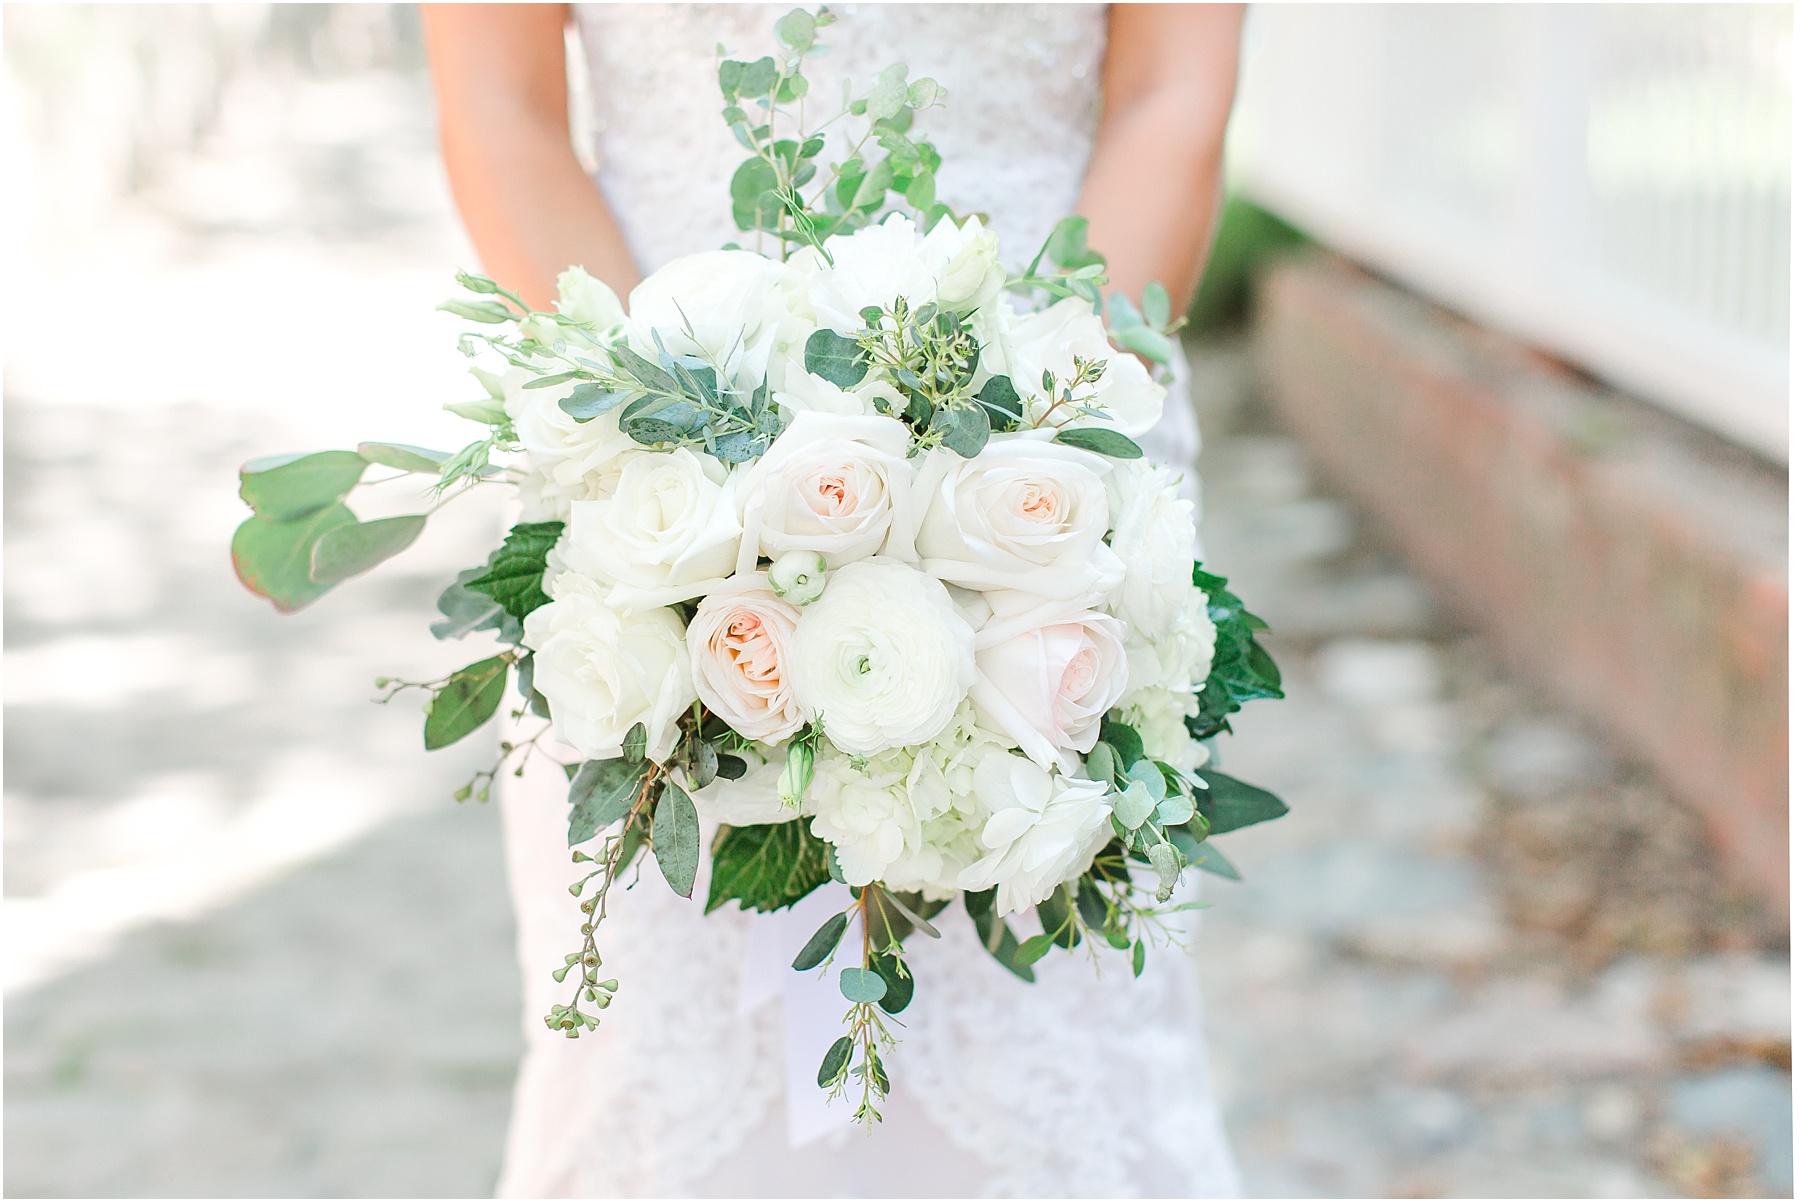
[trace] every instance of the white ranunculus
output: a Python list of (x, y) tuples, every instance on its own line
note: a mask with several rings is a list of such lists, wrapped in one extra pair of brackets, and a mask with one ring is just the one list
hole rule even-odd
[(1181, 770), (1192, 771), (1209, 762), (1209, 752), (1204, 745), (1193, 740), (1184, 719), (1199, 714), (1199, 703), (1195, 691), (1150, 687), (1129, 693), (1118, 706), (1122, 721), (1136, 730), (1142, 740), (1145, 755)]
[(804, 712), (821, 718), (830, 741), (848, 753), (864, 755), (933, 739), (946, 727), (973, 679), (973, 633), (941, 583), (903, 563), (877, 558), (850, 564), (833, 572), (822, 597), (804, 609), (795, 634), (794, 681)]
[(1002, 608), (975, 637), (977, 677), (969, 692), (985, 724), (1011, 738), (1036, 764), (1047, 769), (1060, 761), (1067, 769), (1074, 766), (1073, 752), (1085, 753), (1094, 747), (1102, 719), (1126, 692), (1131, 678), (1124, 642), (1128, 627), (1120, 620), (1094, 611), (1069, 611), (1052, 604), (1024, 610), (1001, 596)]
[(780, 286), (783, 274), (782, 265), (750, 251), (718, 251), (699, 253), (674, 260), (641, 282), (631, 293), (627, 327), (631, 349), (655, 363), (660, 353), (654, 333), (671, 354), (699, 355), (719, 364), (737, 387), (750, 391), (762, 383), (779, 330), (788, 315), (786, 295)]
[[(996, 350), (1025, 405), (1026, 424), (1057, 426), (1109, 425), (1132, 437), (1148, 432), (1160, 418), (1166, 389), (1150, 379), (1147, 369), (1134, 355), (1114, 349), (1106, 336), (1103, 321), (1083, 299), (1069, 297), (1038, 313), (1006, 316), (999, 321), (1004, 330)], [(1058, 391), (1075, 377), (1074, 358), (1106, 363), (1106, 370), (1097, 382), (1078, 391), (1078, 396), (1092, 395), (1094, 405), (1106, 411), (1103, 419), (1074, 414), (1067, 406), (1050, 413), (1051, 401), (1042, 384), (1045, 370), (1052, 372), (1058, 383)], [(984, 355), (984, 367), (991, 361)]]
[(592, 276), (580, 266), (572, 266), (557, 276), (557, 309), (564, 316), (581, 324), (597, 335), (603, 335), (622, 325), (625, 320), (625, 311), (616, 294), (608, 285)]
[(801, 611), (767, 590), (765, 578), (758, 574), (730, 579), (704, 596), (687, 630), (695, 689), (706, 706), (740, 734), (769, 744), (789, 737), (805, 722), (793, 689), (790, 666), (795, 628)]
[(1057, 599), (1096, 600), (1118, 586), (1124, 570), (1103, 540), (1108, 518), (1104, 476), (1110, 468), (1110, 460), (1044, 438), (999, 436), (971, 460), (939, 447), (918, 468), (919, 528), (915, 544), (923, 569), (944, 580), (976, 590), (1009, 589)]
[(798, 812), (780, 800), (778, 786), (785, 763), (786, 748), (785, 744), (764, 751), (760, 748), (749, 748), (729, 753), (745, 760), (747, 768), (745, 775), (735, 781), (719, 776), (706, 786), (692, 791), (691, 797), (701, 818), (733, 826), (763, 825), (785, 822), (798, 816)]
[(1113, 528), (1109, 544), (1124, 566), (1125, 576), (1108, 609), (1131, 624), (1135, 635), (1153, 641), (1162, 637), (1191, 592), (1196, 530), (1193, 503), (1179, 497), (1175, 480), (1169, 469), (1138, 460), (1119, 464), (1107, 478)]
[(738, 492), (745, 535), (736, 564), (740, 573), (752, 570), (759, 554), (774, 559), (796, 550), (820, 552), (832, 569), (879, 553), (888, 540), (890, 526), (897, 522), (910, 532), (913, 499), (912, 470), (906, 458), (910, 435), (899, 420), (882, 417), (838, 417), (801, 412), (749, 470)]
[(833, 844), (847, 884), (864, 885), (881, 878), (889, 866), (919, 840), (921, 824), (906, 786), (911, 757), (903, 753), (858, 760), (841, 754), (821, 757), (806, 799), (814, 815), (811, 825), (813, 834)]
[(1131, 690), (1156, 687), (1177, 691), (1196, 692), (1204, 686), (1210, 671), (1216, 640), (1216, 628), (1208, 614), (1206, 593), (1190, 584), (1163, 634), (1152, 640), (1133, 627), (1127, 646), (1131, 677)]
[(1107, 784), (1047, 772), (1029, 760), (1003, 751), (989, 751), (974, 770), (974, 790), (987, 815), (979, 839), (987, 853), (958, 876), (959, 887), (973, 892), (997, 887), (996, 907), (1000, 914), (1021, 913), (1049, 897), (1057, 886), (1084, 871), (1111, 834)]
[(741, 536), (735, 493), (735, 477), (715, 459), (682, 448), (667, 452), (637, 452), (625, 461), (611, 497), (572, 503), (565, 554), (571, 569), (612, 586), (607, 603), (622, 610), (653, 608), (700, 596), (720, 586), (735, 568)]
[(979, 216), (970, 216), (959, 226), (949, 218), (940, 219), (920, 242), (919, 252), (937, 282), (936, 301), (942, 307), (966, 313), (991, 303), (998, 297), (1008, 275), (999, 257), (999, 240), (996, 234), (986, 229)]
[(681, 618), (667, 608), (627, 614), (611, 609), (592, 590), (565, 585), (556, 590), (558, 599), (533, 611), (524, 621), (524, 644), (534, 650), (534, 687), (549, 700), (557, 737), (589, 759), (619, 757), (626, 734), (640, 721), (647, 728), (648, 754), (658, 762), (667, 758), (678, 740), (677, 720), (695, 699)]
[[(819, 325), (849, 337), (865, 329), (861, 311), (869, 305), (888, 310), (901, 297), (913, 308), (935, 300), (939, 284), (921, 251), (916, 227), (909, 217), (894, 213), (879, 224), (872, 224), (847, 235), (836, 235), (824, 244), (832, 259), (829, 265), (820, 264), (811, 274), (806, 287), (815, 318)], [(819, 252), (809, 250), (803, 255), (816, 261)]]

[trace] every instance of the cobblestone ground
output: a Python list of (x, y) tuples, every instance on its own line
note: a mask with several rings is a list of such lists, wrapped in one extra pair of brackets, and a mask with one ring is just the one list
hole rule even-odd
[[(17, 1196), (483, 1195), (492, 1189), (518, 1041), (516, 977), (493, 811), (446, 801), (484, 748), (421, 756), (415, 711), (365, 703), (375, 671), (430, 677), (474, 655), (430, 641), (420, 619), (440, 578), (486, 552), (497, 518), (478, 508), (434, 530), (402, 560), (296, 618), (280, 619), (238, 590), (222, 551), (239, 516), (230, 472), (245, 456), (293, 446), (339, 445), (377, 423), (403, 437), (458, 379), (417, 374), (443, 357), (447, 326), (427, 320), (448, 264), (465, 260), (432, 159), (427, 98), (417, 78), (371, 74), (250, 97), (215, 138), (90, 239), (40, 262), (27, 309), (9, 312), (6, 432), (6, 1193)], [(1285, 794), (1293, 816), (1228, 838), (1247, 883), (1217, 886), (1200, 952), (1221, 1085), (1250, 1186), (1264, 1195), (1784, 1193), (1791, 1189), (1788, 970), (1747, 907), (1719, 889), (1691, 819), (1579, 730), (1494, 672), (1477, 642), (1441, 623), (1419, 585), (1371, 550), (1342, 506), (1316, 491), (1293, 444), (1259, 426), (1238, 342), (1197, 347), (1212, 558), (1275, 626), (1291, 699), (1251, 707), (1223, 748), (1225, 766)], [(98, 268), (178, 324), (115, 329), (104, 371), (73, 371), (58, 314), (88, 298)], [(382, 338), (346, 344), (347, 314), (383, 313)], [(174, 339), (205, 311), (205, 348), (171, 356)]]
[(1790, 1195), (1792, 1191), (1789, 966), (1781, 937), (1722, 882), (1693, 817), (1571, 721), (1498, 672), (1479, 640), (1445, 623), (1420, 585), (1383, 557), (1342, 504), (1316, 488), (1297, 444), (1264, 424), (1240, 337), (1194, 346), (1198, 398), (1207, 430), (1205, 543), (1214, 564), (1274, 627), (1273, 646), (1290, 686), (1287, 701), (1254, 703), (1222, 746), (1222, 767), (1279, 791), (1293, 808), (1288, 818), (1223, 838), (1246, 883), (1215, 886), (1199, 953), (1227, 1118), (1252, 1191), (1261, 1195), (1488, 1196)]

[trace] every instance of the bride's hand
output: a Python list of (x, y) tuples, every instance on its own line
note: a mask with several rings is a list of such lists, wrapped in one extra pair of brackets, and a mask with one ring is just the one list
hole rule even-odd
[(1144, 285), (1155, 279), (1167, 288), (1177, 313), (1183, 311), (1199, 279), (1219, 206), (1224, 135), (1235, 88), (1242, 7), (1234, 5), (1112, 5), (1102, 84), (1102, 117), (1077, 211), (1090, 220), (1089, 244), (1106, 256), (1110, 288), (1140, 302)]
[(571, 264), (581, 265), (624, 297), (641, 276), (610, 209), (579, 163), (570, 141), (564, 42), (567, 5), (447, 4), (421, 6), (426, 46), (438, 102), (440, 140), (454, 198), (487, 274), (518, 293), (534, 307), (548, 309), (556, 295), (555, 276)]

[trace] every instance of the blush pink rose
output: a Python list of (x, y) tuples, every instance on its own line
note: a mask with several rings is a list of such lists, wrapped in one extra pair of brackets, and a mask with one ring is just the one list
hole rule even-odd
[(735, 577), (702, 600), (687, 632), (695, 690), (708, 708), (744, 737), (773, 744), (795, 732), (805, 719), (792, 690), (789, 665), (799, 610), (770, 592), (761, 573), (747, 577)]
[(1129, 664), (1124, 645), (1127, 626), (1120, 620), (1098, 612), (1039, 605), (1009, 617), (1004, 607), (975, 636), (977, 678), (969, 693), (983, 724), (1011, 738), (1037, 765), (1047, 769), (1058, 762), (1067, 770), (1073, 769), (1072, 753), (1085, 753), (1094, 747), (1104, 715), (1121, 699), (1129, 686)]

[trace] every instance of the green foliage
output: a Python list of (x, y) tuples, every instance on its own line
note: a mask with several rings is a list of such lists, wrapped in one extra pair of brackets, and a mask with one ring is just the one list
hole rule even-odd
[(821, 328), (809, 336), (805, 348), (805, 368), (810, 373), (816, 375), (841, 388), (851, 388), (862, 382), (869, 369), (869, 361), (857, 340), (844, 337), (829, 329)]
[(1206, 843), (1200, 848), (1196, 857), (1192, 862), (1195, 867), (1214, 875), (1233, 881), (1241, 881), (1242, 877), (1238, 869), (1211, 843)]
[(1054, 437), (1054, 441), (1092, 452), (1120, 459), (1136, 459), (1144, 457), (1142, 449), (1134, 440), (1114, 429), (1103, 427), (1076, 427), (1060, 429)]
[(1256, 631), (1267, 629), (1267, 624), (1246, 610), (1241, 600), (1226, 589), (1226, 579), (1206, 572), (1196, 563), (1193, 573), (1193, 584), (1207, 592), (1209, 614), (1217, 630), (1213, 661), (1207, 682), (1198, 694), (1199, 714), (1184, 719), (1194, 739), (1203, 739), (1231, 729), (1227, 717), (1249, 700), (1282, 697), (1279, 668), (1255, 637)]
[(835, 1040), (822, 1060), (817, 1077), (817, 1084), (822, 1088), (831, 1087), (844, 1076), (854, 1051), (852, 1036), (846, 1035)]
[(1035, 975), (1029, 966), (1018, 963), (1017, 959), (1020, 943), (1008, 924), (996, 912), (996, 888), (978, 892), (967, 892), (963, 894), (965, 908), (985, 949), (1006, 969), (1027, 982), (1035, 982)]
[(370, 462), (354, 452), (329, 451), (295, 456), (276, 456), (250, 461), (240, 471), (240, 496), (260, 517), (272, 522), (296, 522), (340, 502), (360, 481)]
[(410, 546), (425, 528), (427, 515), (408, 515), (336, 526), (322, 534), (314, 544), (311, 554), (310, 575), (315, 582), (329, 587), (368, 570)]
[(871, 966), (885, 984), (885, 991), (877, 1002), (888, 1014), (898, 1014), (906, 1009), (914, 995), (914, 979), (904, 962), (896, 954), (878, 953), (871, 956)]
[(1209, 787), (1195, 792), (1195, 807), (1207, 824), (1207, 832), (1216, 835), (1280, 817), (1288, 813), (1289, 807), (1272, 793), (1215, 770), (1203, 769), (1198, 773)]
[[(444, 589), (437, 601), (437, 608), (444, 617), (430, 626), (431, 633), (438, 639), (460, 638), (475, 631), (500, 628), (506, 621), (518, 626), (518, 620), (505, 612), (491, 596), (468, 589), (467, 584), (485, 574), (486, 566), (461, 571), (453, 583)], [(502, 640), (518, 643), (516, 632), (513, 638)]]
[(465, 582), (464, 588), (492, 597), (508, 615), (521, 620), (549, 599), (542, 586), (548, 552), (553, 548), (563, 529), (563, 522), (553, 521), (516, 524), (505, 538), (503, 546), (490, 555), (485, 573)]
[(1023, 405), (1009, 376), (997, 375), (985, 382), (976, 396), (977, 402), (986, 410), (990, 427), (997, 432), (1006, 432), (1016, 429), (1023, 417)]
[(646, 761), (633, 762), (622, 757), (606, 760), (589, 760), (582, 764), (572, 779), (568, 797), (571, 808), (568, 832), (568, 845), (573, 847), (592, 839), (596, 834), (626, 817), (641, 793), (651, 767)]
[(710, 912), (730, 900), (737, 900), (740, 908), (766, 912), (790, 906), (831, 879), (827, 855), (828, 845), (810, 832), (803, 818), (781, 823), (739, 827), (721, 826), (713, 844), (713, 873), (705, 911)]
[(652, 833), (652, 849), (665, 879), (674, 892), (683, 897), (691, 897), (698, 867), (700, 834), (696, 809), (685, 791), (672, 781), (666, 781), (655, 806)]
[(841, 912), (832, 916), (813, 934), (792, 963), (792, 967), (798, 971), (806, 971), (818, 967), (835, 951), (848, 926), (848, 913)]
[(355, 515), (342, 503), (334, 503), (293, 521), (277, 521), (256, 515), (239, 526), (232, 540), (232, 560), (239, 579), (249, 590), (272, 601), (280, 612), (293, 613), (321, 597), (331, 586), (312, 579), (312, 552), (319, 539), (332, 530), (356, 523)]
[(505, 694), (507, 669), (513, 658), (508, 653), (475, 663), (452, 674), (447, 683), (435, 693), (427, 711), (424, 729), (424, 742), (427, 750), (435, 750), (453, 744), (478, 728), (493, 716)]
[(437, 474), (451, 457), (451, 453), (426, 449), (408, 444), (373, 442), (365, 442), (358, 445), (357, 454), (369, 463), (386, 466), (408, 472), (419, 472)]
[(854, 1003), (880, 1003), (888, 992), (889, 984), (880, 973), (872, 969), (856, 967), (842, 969), (839, 976), (840, 991), (845, 998)]
[(1117, 759), (1117, 772), (1121, 774), (1128, 772), (1131, 767), (1144, 757), (1142, 738), (1133, 727), (1110, 719), (1105, 719), (1102, 723), (1099, 740), (1109, 745)]

